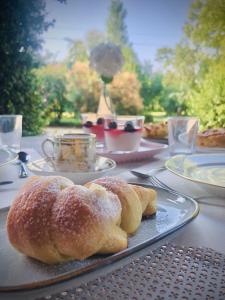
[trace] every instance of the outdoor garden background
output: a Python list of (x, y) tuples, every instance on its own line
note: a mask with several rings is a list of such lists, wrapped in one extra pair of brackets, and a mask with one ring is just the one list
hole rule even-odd
[[(91, 49), (101, 42), (110, 41), (120, 46), (125, 60), (122, 71), (115, 77), (109, 88), (110, 94), (118, 114), (145, 114), (146, 122), (163, 120), (170, 115), (194, 115), (199, 117), (201, 122), (201, 129), (215, 127), (225, 127), (225, 0), (194, 0), (189, 11), (189, 16), (183, 29), (183, 37), (175, 48), (158, 48), (157, 59), (163, 66), (162, 72), (152, 72), (151, 62), (141, 63), (132, 46), (126, 22), (126, 8), (121, 0), (112, 0), (109, 9), (104, 33), (94, 30), (86, 34), (83, 39), (70, 41), (66, 59), (58, 64), (51, 55), (40, 56), (39, 51), (42, 44), (42, 33), (54, 24), (54, 20), (49, 20), (46, 13), (45, 0), (7, 0), (0, 3), (0, 97), (0, 114), (23, 114), (23, 135), (32, 135), (41, 133), (47, 125), (73, 125), (80, 126), (80, 112), (96, 112), (100, 95), (101, 83), (99, 77), (89, 66), (89, 54)], [(66, 5), (66, 1), (58, 0), (62, 5)]]

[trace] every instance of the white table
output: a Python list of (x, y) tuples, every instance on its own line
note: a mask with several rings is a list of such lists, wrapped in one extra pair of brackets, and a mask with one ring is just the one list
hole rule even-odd
[[(187, 194), (192, 197), (198, 197), (203, 196), (199, 202), (200, 208), (200, 213), (195, 219), (180, 229), (150, 247), (153, 249), (169, 241), (177, 245), (183, 245), (195, 247), (208, 247), (225, 254), (225, 198), (220, 198), (199, 187), (197, 184), (185, 180), (167, 171), (159, 172), (157, 176), (168, 185), (181, 192)], [(157, 168), (163, 165), (168, 154), (166, 150), (150, 160), (132, 163), (120, 164), (116, 169), (112, 171), (111, 175), (118, 175), (130, 182), (134, 182), (147, 183), (148, 181), (141, 180), (133, 176), (128, 170), (139, 167), (143, 170), (149, 170), (153, 168)], [(12, 165), (6, 179), (10, 179), (12, 175), (15, 181), (12, 185), (0, 187), (0, 208), (10, 206), (18, 190), (26, 179), (17, 179), (17, 170), (18, 166)], [(32, 145), (35, 150), (25, 149), (27, 152), (28, 150), (34, 160), (40, 157), (40, 142), (46, 137), (42, 136), (43, 137), (35, 138), (23, 139), (23, 146), (28, 147)], [(61, 291), (72, 286), (73, 280), (59, 284), (56, 286), (43, 289), (43, 294), (50, 294), (54, 292)], [(100, 275), (103, 270), (98, 270), (86, 276), (85, 281)], [(104, 272), (109, 272), (114, 268), (118, 267), (118, 263), (114, 263), (116, 265), (104, 267)], [(119, 261), (120, 266), (121, 265), (126, 263), (128, 258)], [(144, 253), (145, 250), (141, 250), (139, 254)], [(31, 293), (31, 299), (36, 293)], [(36, 297), (39, 295), (37, 291)]]

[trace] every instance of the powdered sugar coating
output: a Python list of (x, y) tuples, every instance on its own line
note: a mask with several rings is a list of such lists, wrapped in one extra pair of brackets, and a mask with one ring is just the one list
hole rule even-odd
[(87, 188), (82, 186), (76, 185), (65, 189), (58, 197), (53, 207), (52, 214), (52, 233), (58, 249), (65, 255), (82, 259), (95, 253), (101, 248), (104, 241), (107, 237), (112, 223), (116, 223), (120, 220), (121, 210), (121, 206), (119, 200), (116, 195), (107, 193), (96, 197), (95, 191), (91, 191)]
[(103, 186), (108, 190), (115, 193), (118, 189), (119, 190), (124, 187), (127, 187), (127, 182), (117, 177), (111, 176), (107, 176), (105, 177), (101, 178), (91, 181), (94, 183), (99, 184)]
[[(121, 228), (130, 234), (134, 233), (140, 225), (142, 216), (142, 206), (139, 198), (137, 194), (134, 190), (131, 185), (128, 184), (123, 180), (117, 177), (113, 177), (108, 176), (94, 180), (92, 183), (98, 184), (104, 187), (109, 191), (117, 195), (121, 203), (122, 207), (121, 224)], [(90, 186), (91, 182), (86, 185)]]
[[(65, 178), (58, 176), (42, 177), (32, 176), (24, 186), (16, 198), (9, 212), (7, 220), (7, 227), (9, 239), (13, 246), (22, 253), (48, 263), (52, 263), (62, 261), (66, 259), (83, 259), (95, 253), (102, 248), (105, 243), (110, 238), (110, 233), (115, 231), (120, 224), (121, 214), (121, 205), (117, 196), (96, 185), (92, 190), (82, 186), (76, 185), (71, 181)], [(127, 244), (127, 237), (123, 234), (123, 238), (120, 249), (124, 249)], [(118, 235), (118, 240), (122, 239)]]
[(49, 231), (52, 206), (56, 200), (58, 194), (64, 187), (73, 185), (73, 182), (65, 178), (61, 177), (51, 176), (47, 178), (34, 176), (26, 183), (16, 198), (9, 212), (7, 220), (7, 228), (10, 241), (19, 251), (24, 252), (24, 248), (26, 248), (26, 254), (33, 257), (38, 256), (42, 257), (43, 255), (48, 256), (55, 252), (55, 248), (51, 238), (51, 232)]

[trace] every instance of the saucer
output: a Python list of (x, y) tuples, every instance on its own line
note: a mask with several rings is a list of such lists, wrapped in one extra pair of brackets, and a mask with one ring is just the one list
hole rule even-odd
[(168, 145), (164, 144), (146, 141), (147, 140), (142, 139), (139, 147), (138, 150), (130, 151), (110, 151), (105, 148), (101, 148), (97, 149), (97, 153), (102, 156), (113, 159), (114, 160), (118, 163), (122, 163), (136, 161), (140, 161), (148, 159), (159, 153), (168, 147)]
[(33, 161), (31, 162), (27, 165), (30, 171), (36, 175), (43, 176), (62, 176), (67, 178), (71, 180), (76, 184), (83, 184), (87, 182), (98, 178), (107, 175), (105, 174), (112, 170), (116, 167), (116, 164), (114, 160), (105, 157), (99, 156), (98, 156), (96, 161), (95, 170), (87, 172), (64, 172), (55, 170), (54, 165), (52, 164), (50, 159), (46, 158), (38, 160)]

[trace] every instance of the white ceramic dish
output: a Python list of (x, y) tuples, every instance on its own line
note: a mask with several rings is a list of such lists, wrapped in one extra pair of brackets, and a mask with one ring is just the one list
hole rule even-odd
[[(129, 237), (128, 248), (122, 251), (112, 255), (96, 255), (81, 261), (71, 261), (56, 265), (47, 265), (26, 257), (21, 254), (11, 246), (7, 237), (6, 222), (8, 210), (0, 210), (0, 254), (1, 258), (0, 279), (0, 291), (12, 291), (10, 299), (17, 299), (17, 290), (23, 290), (22, 295), (20, 299), (32, 299), (40, 297), (40, 293), (39, 289), (33, 289), (33, 295), (31, 289), (26, 295), (24, 290), (38, 287), (42, 287), (68, 279), (75, 277), (108, 264), (112, 264), (116, 261), (158, 241), (169, 234), (175, 231), (189, 222), (197, 215), (199, 210), (198, 205), (195, 201), (188, 197), (184, 197), (178, 194), (175, 194), (161, 188), (153, 187), (157, 192), (157, 212), (155, 216), (143, 219), (139, 228), (135, 234)], [(142, 185), (148, 188), (148, 185)], [(52, 285), (53, 289), (56, 287)]]
[(36, 175), (45, 176), (50, 176), (54, 175), (61, 176), (68, 178), (77, 184), (83, 184), (89, 181), (106, 175), (106, 173), (107, 173), (112, 170), (116, 167), (116, 162), (111, 159), (99, 156), (98, 155), (96, 163), (95, 170), (90, 172), (64, 172), (56, 171), (53, 165), (49, 159), (42, 159), (31, 162), (28, 165), (29, 170)]
[(105, 148), (101, 148), (97, 149), (97, 153), (102, 156), (110, 158), (114, 160), (118, 163), (130, 162), (135, 161), (139, 161), (151, 158), (152, 157), (168, 147), (168, 145), (152, 142), (147, 141), (143, 139), (142, 138), (141, 143), (139, 149), (135, 151), (109, 151)]
[(178, 155), (174, 156), (168, 160), (167, 160), (165, 164), (166, 168), (177, 175), (194, 182), (204, 186), (204, 188), (210, 187), (210, 191), (219, 192), (220, 196), (225, 197), (225, 153), (204, 153), (200, 154), (195, 154), (186, 156), (184, 155)]
[(0, 149), (0, 167), (5, 166), (5, 165), (14, 161), (17, 159), (17, 154), (9, 150), (5, 149)]

